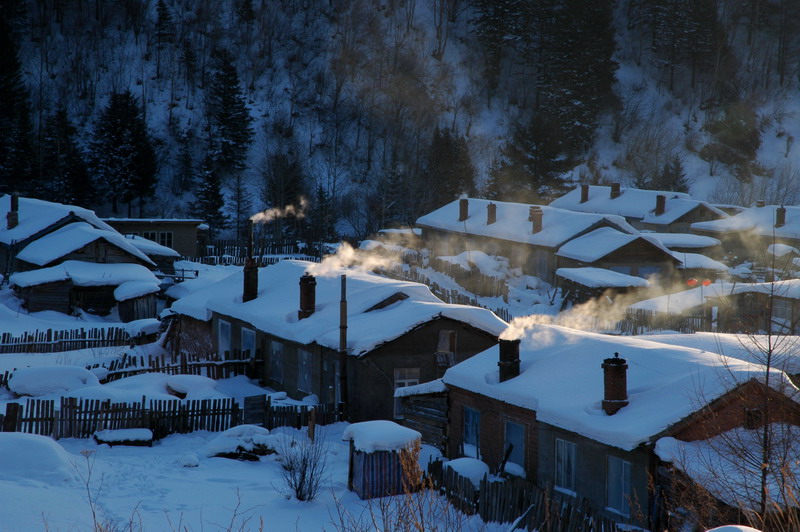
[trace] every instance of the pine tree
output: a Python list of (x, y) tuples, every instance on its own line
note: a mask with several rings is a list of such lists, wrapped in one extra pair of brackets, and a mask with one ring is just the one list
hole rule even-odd
[(180, 145), (177, 164), (177, 169), (172, 188), (175, 193), (185, 192), (191, 189), (195, 180), (194, 159), (192, 148), (193, 135), (191, 130), (186, 130), (179, 136), (178, 141)]
[[(264, 162), (261, 172), (261, 199), (266, 208), (283, 209), (288, 206), (300, 206), (301, 198), (308, 196), (305, 176), (299, 160), (293, 151), (270, 155)], [(295, 223), (288, 223), (283, 218), (279, 217), (272, 221), (273, 240), (277, 241), (297, 237), (295, 229)]]
[(253, 214), (252, 202), (241, 172), (239, 172), (234, 177), (231, 189), (230, 202), (230, 208), (236, 232), (236, 238), (238, 242), (243, 243), (248, 236), (250, 223), (249, 219)]
[(97, 198), (84, 156), (77, 144), (76, 137), (76, 129), (70, 121), (65, 107), (61, 106), (47, 121), (43, 132), (41, 149), (43, 154), (42, 179), (47, 185), (47, 190), (49, 195), (65, 203), (88, 206), (94, 204)]
[(158, 0), (156, 8), (157, 13), (156, 26), (156, 39), (157, 43), (156, 50), (156, 77), (160, 79), (161, 73), (161, 51), (165, 44), (173, 42), (174, 38), (174, 23), (172, 15), (164, 0)]
[(118, 214), (118, 202), (122, 201), (128, 203), (128, 215), (131, 216), (131, 204), (134, 199), (139, 199), (139, 216), (143, 215), (145, 199), (151, 197), (155, 190), (156, 160), (149, 134), (136, 98), (129, 90), (122, 93), (112, 93), (108, 106), (103, 110), (95, 127), (94, 136), (90, 148), (91, 167), (106, 198), (111, 201), (113, 213)]
[(2, 1), (0, 15), (0, 193), (4, 193), (17, 191), (26, 194), (36, 191), (32, 162), (34, 158), (33, 141), (33, 130), (29, 100), (29, 92), (22, 79), (16, 37), (12, 29), (15, 19), (11, 17), (17, 9)]
[(437, 128), (434, 132), (428, 157), (427, 175), (431, 190), (431, 208), (436, 208), (449, 202), (463, 194), (473, 195), (475, 191), (475, 170), (470, 157), (466, 141), (463, 137), (454, 135), (447, 129), (442, 130)]
[(210, 140), (215, 162), (225, 176), (230, 176), (243, 169), (245, 164), (245, 157), (253, 136), (252, 119), (246, 106), (239, 79), (231, 54), (227, 50), (221, 49), (214, 53), (214, 72), (207, 98), (207, 109), (211, 127)]
[(189, 204), (189, 214), (203, 220), (209, 225), (209, 239), (215, 238), (221, 230), (226, 228), (228, 221), (225, 211), (225, 201), (222, 191), (221, 181), (218, 174), (214, 169), (214, 163), (210, 157), (206, 157), (199, 172), (199, 186), (195, 195), (197, 199)]
[(681, 158), (676, 154), (664, 165), (657, 176), (651, 182), (649, 188), (657, 190), (681, 192), (689, 192), (689, 186)]

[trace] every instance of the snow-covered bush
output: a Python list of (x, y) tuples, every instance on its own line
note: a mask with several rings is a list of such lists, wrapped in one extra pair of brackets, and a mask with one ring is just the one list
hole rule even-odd
[(287, 490), (301, 501), (311, 501), (318, 495), (327, 479), (327, 456), (329, 447), (324, 438), (318, 431), (317, 437), (313, 440), (306, 437), (288, 438), (281, 440), (278, 451), (282, 466), (281, 477)]

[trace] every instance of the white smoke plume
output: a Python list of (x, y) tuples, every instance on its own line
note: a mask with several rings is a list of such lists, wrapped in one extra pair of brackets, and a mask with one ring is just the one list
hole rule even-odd
[(320, 263), (311, 265), (307, 270), (309, 274), (317, 276), (335, 275), (339, 273), (341, 269), (348, 268), (355, 268), (367, 271), (374, 270), (380, 268), (387, 268), (399, 261), (399, 255), (386, 254), (378, 255), (373, 252), (369, 252), (354, 248), (346, 242), (342, 242), (334, 255), (330, 255), (324, 258)]
[(303, 219), (305, 216), (305, 211), (308, 205), (308, 200), (304, 197), (300, 197), (299, 205), (290, 205), (282, 207), (271, 208), (253, 215), (249, 218), (252, 222), (261, 223), (267, 223), (277, 219), (292, 216), (299, 219)]

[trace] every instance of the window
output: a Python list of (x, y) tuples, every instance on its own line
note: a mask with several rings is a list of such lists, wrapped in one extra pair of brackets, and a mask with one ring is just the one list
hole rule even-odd
[[(419, 384), (420, 372), (419, 368), (396, 368), (394, 371), (394, 389), (396, 389)], [(394, 418), (403, 418), (402, 405), (400, 398), (394, 398)]]
[(312, 356), (311, 352), (299, 348), (298, 353), (298, 381), (297, 385), (298, 391), (302, 391), (308, 393), (312, 393), (311, 385), (312, 377)]
[(576, 491), (575, 480), (576, 452), (576, 443), (556, 438), (555, 441), (555, 452), (556, 456), (555, 465), (555, 488), (568, 492), (574, 495)]
[(271, 341), (270, 344), (269, 360), (270, 366), (270, 377), (277, 382), (283, 382), (283, 344), (275, 341)]
[(510, 446), (511, 450), (506, 466), (506, 471), (519, 476), (524, 476), (525, 458), (525, 426), (511, 421), (505, 421), (505, 445), (504, 452), (508, 452)]
[(661, 266), (656, 266), (653, 265), (649, 266), (639, 266), (638, 271), (638, 277), (649, 279), (650, 277), (660, 275), (662, 270)]
[(164, 246), (172, 248), (173, 243), (173, 232), (169, 231), (163, 231), (159, 233), (158, 243)]
[(218, 333), (217, 337), (218, 343), (218, 352), (221, 356), (230, 351), (231, 345), (231, 325), (229, 322), (220, 319), (218, 322)]
[(614, 266), (609, 266), (608, 269), (615, 272), (630, 275), (632, 270), (630, 266), (623, 266), (618, 265)]
[(630, 463), (619, 458), (609, 455), (607, 462), (608, 471), (607, 476), (607, 500), (608, 508), (622, 515), (626, 516), (630, 516), (630, 501), (631, 497), (630, 474)]
[(241, 349), (243, 353), (247, 352), (251, 357), (255, 357), (255, 333), (252, 329), (242, 328), (241, 333)]
[(772, 305), (772, 310), (773, 314), (772, 321), (772, 332), (787, 334), (792, 334), (792, 303), (790, 300), (777, 298), (773, 298)]
[(159, 238), (158, 237), (158, 232), (154, 231), (143, 231), (142, 234), (143, 238), (156, 242), (158, 242)]
[(448, 368), (455, 365), (456, 337), (456, 332), (452, 330), (441, 330), (439, 333), (437, 348), (435, 354), (437, 367), (442, 368)]
[(764, 417), (761, 408), (745, 408), (744, 413), (744, 428), (749, 430), (753, 430), (758, 428), (762, 426)]
[(480, 413), (476, 410), (466, 406), (463, 409), (463, 452), (465, 456), (476, 458), (480, 458), (479, 448), (480, 436)]

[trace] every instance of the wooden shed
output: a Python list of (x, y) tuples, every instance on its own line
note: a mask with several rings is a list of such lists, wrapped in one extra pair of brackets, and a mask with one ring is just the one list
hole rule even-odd
[(350, 442), (350, 455), (348, 473), (348, 489), (355, 492), (363, 499), (396, 495), (415, 490), (420, 477), (420, 472), (418, 463), (421, 433), (387, 420), (377, 420), (352, 424), (344, 431), (342, 439)]

